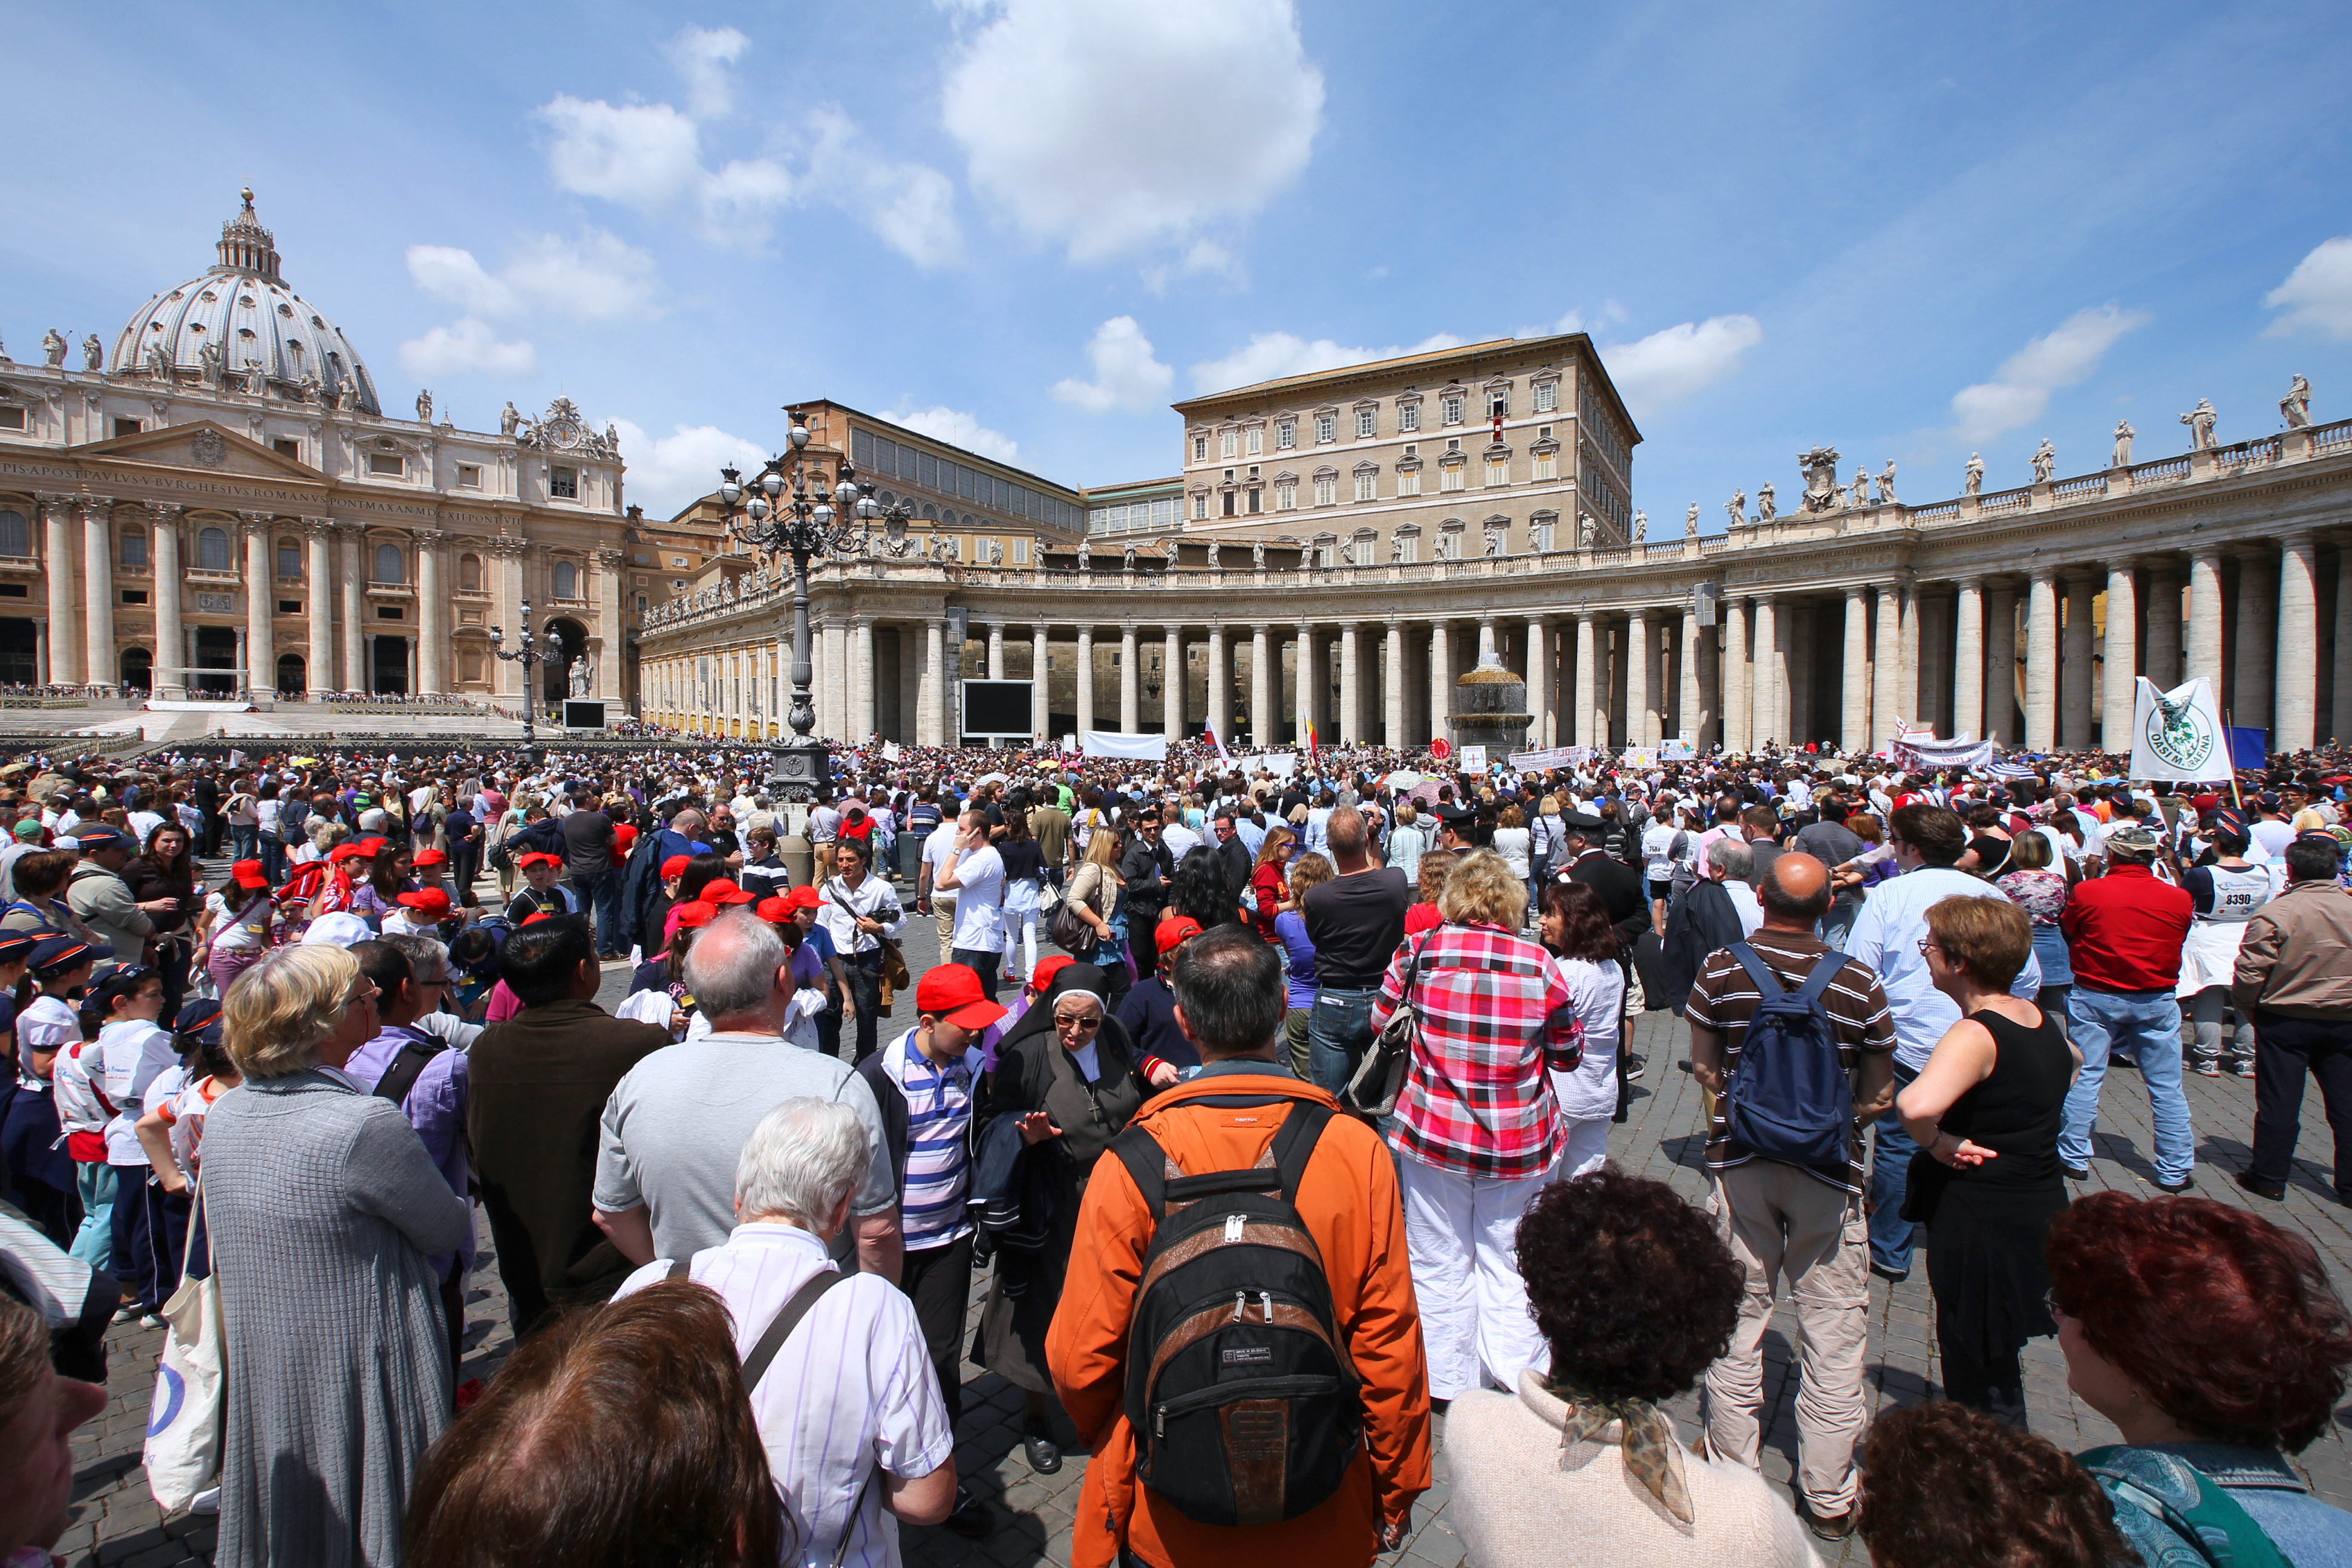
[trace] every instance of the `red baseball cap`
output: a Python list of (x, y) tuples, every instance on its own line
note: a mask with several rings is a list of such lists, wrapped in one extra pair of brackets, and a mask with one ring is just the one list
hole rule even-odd
[(331, 863), (368, 857), (369, 853), (361, 844), (348, 842), (337, 846), (328, 852), (326, 858)]
[(708, 926), (717, 916), (719, 910), (709, 902), (698, 900), (675, 906), (677, 923), (680, 929), (698, 929)]
[(1191, 937), (1201, 934), (1202, 929), (1197, 921), (1188, 916), (1177, 916), (1161, 921), (1156, 930), (1155, 938), (1158, 953), (1164, 957)]
[(718, 879), (705, 885), (700, 896), (701, 900), (715, 905), (733, 905), (752, 904), (758, 902), (758, 896), (744, 889), (730, 879)]
[(1027, 986), (1028, 991), (1041, 994), (1050, 986), (1055, 976), (1063, 969), (1077, 962), (1066, 953), (1053, 955), (1041, 960), (1032, 972)]
[(389, 847), (389, 841), (383, 837), (372, 836), (357, 840), (357, 847), (361, 853), (371, 858), (378, 856)]
[(545, 911), (538, 911), (528, 916), (520, 923), (524, 927), (541, 921), (551, 920), (554, 918), (551, 913)]
[(660, 870), (661, 877), (666, 879), (680, 876), (692, 861), (690, 856), (681, 854), (669, 857), (662, 864)]
[(755, 913), (760, 919), (772, 924), (782, 925), (792, 921), (794, 917), (793, 904), (788, 898), (770, 897), (760, 900), (755, 907)]
[(269, 887), (269, 880), (264, 871), (263, 863), (258, 858), (236, 861), (231, 869), (233, 878), (238, 886), (251, 890)]
[(934, 1016), (962, 1028), (980, 1029), (1003, 1019), (1008, 1011), (988, 999), (977, 973), (965, 965), (951, 963), (936, 965), (923, 975), (917, 987), (916, 1002), (919, 1014)]
[(824, 900), (814, 886), (803, 886), (790, 890), (784, 897), (785, 900), (793, 910), (823, 908)]
[(543, 862), (560, 868), (562, 864), (562, 856), (543, 851), (532, 851), (515, 857), (518, 868), (527, 868), (536, 863)]
[(396, 901), (405, 907), (415, 910), (437, 921), (446, 917), (452, 906), (446, 891), (437, 887), (399, 894)]
[(447, 864), (448, 857), (445, 851), (432, 847), (418, 850), (414, 857), (414, 865), (421, 868)]
[(625, 853), (638, 835), (638, 830), (633, 826), (626, 824), (615, 824), (613, 830), (614, 847)]

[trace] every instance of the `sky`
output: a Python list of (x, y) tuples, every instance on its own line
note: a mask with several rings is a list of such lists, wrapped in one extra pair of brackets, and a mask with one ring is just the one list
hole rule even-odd
[(1453, 342), (1588, 331), (1640, 427), (1633, 499), (1667, 532), (1693, 501), (1713, 532), (1732, 493), (1772, 481), (1786, 510), (1802, 484), (1796, 455), (1822, 444), (1875, 471), (1895, 461), (1903, 500), (1947, 498), (1980, 451), (1990, 489), (2022, 483), (2045, 437), (2063, 476), (2104, 468), (2116, 421), (2136, 426), (2140, 460), (2187, 449), (2179, 414), (2210, 397), (2225, 443), (2273, 431), (2291, 375), (2309, 377), (2318, 421), (2352, 415), (2351, 27), (2253, 5), (1411, 5), (1378, 0), (870, 0), (858, 4), (581, 4), (559, 7), (134, 5), (6, 8), (0, 20), (21, 147), (0, 171), (0, 343), (29, 361), (47, 328), (111, 339), (148, 297), (201, 271), (244, 184), (276, 237), (288, 281), (355, 342), (394, 412), (429, 386), (439, 412), (476, 430), (562, 395), (621, 433), (630, 499), (665, 517), (712, 487), (719, 466), (779, 447), (787, 402), (830, 397), (1074, 486), (1164, 477), (1181, 463), (1177, 397)]

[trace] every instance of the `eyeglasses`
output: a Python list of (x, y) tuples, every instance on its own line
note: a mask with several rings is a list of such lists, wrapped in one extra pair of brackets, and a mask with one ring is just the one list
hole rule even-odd
[(1098, 1028), (1102, 1021), (1101, 1015), (1066, 1017), (1056, 1015), (1054, 1021), (1057, 1030), (1074, 1030), (1091, 1031)]
[(1916, 945), (1923, 957), (1940, 951), (1937, 942), (1931, 938), (1921, 938)]
[(2042, 1304), (2046, 1311), (2053, 1317), (2074, 1317), (2059, 1303), (2054, 1287), (2046, 1290), (2042, 1299)]

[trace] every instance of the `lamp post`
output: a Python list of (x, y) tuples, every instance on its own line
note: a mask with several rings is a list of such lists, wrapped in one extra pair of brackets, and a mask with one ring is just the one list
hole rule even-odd
[(524, 747), (527, 763), (535, 769), (541, 759), (535, 742), (534, 716), (540, 695), (533, 688), (535, 667), (542, 663), (562, 663), (566, 656), (562, 632), (551, 626), (546, 634), (546, 648), (537, 647), (530, 627), (532, 614), (529, 600), (520, 602), (522, 622), (516, 649), (506, 650), (502, 627), (493, 625), (489, 633), (497, 658), (520, 664), (524, 671)]
[(723, 468), (719, 493), (727, 510), (723, 521), (728, 537), (769, 556), (782, 554), (792, 561), (793, 693), (787, 717), (793, 734), (780, 746), (770, 787), (785, 800), (806, 803), (829, 788), (829, 755), (824, 743), (814, 737), (808, 576), (811, 560), (862, 558), (868, 551), (872, 523), (880, 520), (892, 542), (903, 541), (912, 509), (901, 502), (886, 509), (875, 499), (874, 485), (858, 481), (845, 451), (836, 462), (837, 480), (828, 498), (820, 475), (814, 489), (803, 456), (811, 436), (799, 412), (790, 409), (789, 452), (774, 457), (747, 483), (733, 467)]

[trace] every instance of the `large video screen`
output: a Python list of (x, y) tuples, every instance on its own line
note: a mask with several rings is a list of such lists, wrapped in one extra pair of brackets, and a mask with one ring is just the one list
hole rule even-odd
[(1032, 682), (1027, 680), (993, 680), (970, 679), (962, 682), (962, 731), (965, 735), (1029, 737), (1033, 734)]

